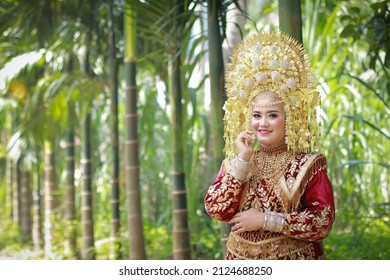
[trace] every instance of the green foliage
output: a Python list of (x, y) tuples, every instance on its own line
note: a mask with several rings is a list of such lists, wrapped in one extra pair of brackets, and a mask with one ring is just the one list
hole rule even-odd
[(23, 243), (23, 238), (20, 233), (20, 229), (11, 219), (7, 218), (2, 215), (0, 218), (1, 223), (0, 224), (0, 252), (6, 252), (8, 251), (13, 252), (11, 251), (19, 252), (23, 250), (25, 246), (24, 241)]
[[(308, 50), (312, 57), (319, 84), (318, 88), (322, 95), (322, 117), (324, 129), (321, 146), (321, 150), (328, 156), (328, 173), (333, 185), (336, 205), (336, 222), (331, 234), (324, 242), (328, 259), (381, 259), (385, 257), (386, 248), (374, 246), (387, 240), (388, 233), (389, 213), (388, 208), (379, 208), (378, 205), (386, 205), (389, 200), (389, 166), (388, 162), (390, 146), (388, 124), (389, 109), (386, 100), (386, 90), (383, 81), (389, 81), (384, 68), (378, 68), (376, 74), (366, 66), (370, 57), (370, 38), (364, 37), (357, 27), (365, 23), (361, 15), (370, 16), (370, 0), (357, 7), (354, 1), (350, 3), (340, 2), (333, 6), (331, 11), (319, 3), (322, 1), (306, 1), (306, 11), (310, 11), (311, 5), (316, 5), (321, 16), (314, 16), (305, 24), (306, 44), (310, 46)], [(383, 218), (379, 218), (374, 214), (378, 209), (382, 209)], [(358, 44), (351, 43), (360, 38)], [(351, 25), (344, 25), (348, 21)]]
[[(390, 208), (388, 204), (378, 208), (375, 215), (359, 218), (353, 227), (349, 226), (342, 229), (337, 227), (324, 242), (324, 246), (327, 259), (340, 260), (386, 260), (390, 259)], [(341, 217), (344, 218), (348, 218), (356, 220), (356, 217)]]
[[(59, 213), (54, 213), (49, 216), (51, 227), (52, 225), (51, 232), (51, 238), (52, 236), (51, 242), (52, 246), (51, 251), (49, 254), (44, 256), (44, 258), (49, 259), (63, 259), (65, 258), (64, 253), (64, 240), (65, 224), (61, 214)], [(47, 225), (48, 221), (44, 220), (43, 223)]]
[(192, 237), (193, 243), (193, 251), (197, 253), (195, 253), (194, 259), (223, 259), (222, 253), (221, 238), (220, 223), (214, 220), (210, 222), (210, 218), (206, 212), (200, 210), (196, 213), (199, 217), (198, 229), (191, 231), (196, 233), (196, 239)]
[(148, 259), (157, 260), (172, 259), (172, 249), (171, 228), (170, 224), (165, 225), (150, 227), (150, 225), (144, 225), (144, 229), (146, 244), (147, 253)]
[[(390, 7), (389, 1), (381, 1), (377, 2), (367, 1), (363, 3), (359, 1), (348, 6), (348, 12), (341, 18), (345, 26), (340, 35), (343, 38), (352, 38), (356, 41), (361, 40), (368, 42), (368, 49), (369, 61), (368, 65), (375, 70), (377, 60), (381, 61), (381, 63), (387, 67), (390, 67)], [(385, 53), (384, 59), (381, 55), (382, 51)]]

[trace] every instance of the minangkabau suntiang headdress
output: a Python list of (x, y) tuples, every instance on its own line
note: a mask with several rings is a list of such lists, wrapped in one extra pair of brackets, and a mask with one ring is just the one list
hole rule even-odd
[(316, 144), (315, 140), (319, 132), (319, 120), (316, 109), (320, 104), (320, 96), (314, 85), (311, 68), (306, 54), (301, 44), (294, 39), (281, 33), (266, 33), (250, 36), (239, 44), (232, 56), (227, 69), (226, 78), (227, 100), (224, 106), (225, 113), (224, 122), (225, 153), (228, 158), (236, 156), (236, 152), (234, 143), (239, 133), (245, 130), (251, 130), (250, 123), (254, 98), (265, 91), (273, 91), (283, 100), (286, 116), (286, 143), (289, 150), (299, 153), (311, 151)]

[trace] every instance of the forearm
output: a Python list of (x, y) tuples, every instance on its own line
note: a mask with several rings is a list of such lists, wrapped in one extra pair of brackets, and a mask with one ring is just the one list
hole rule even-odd
[(334, 213), (329, 205), (322, 209), (311, 210), (307, 209), (305, 211), (293, 213), (286, 215), (285, 224), (283, 229), (283, 233), (291, 237), (298, 239), (302, 239), (310, 241), (320, 241), (329, 235), (334, 221)]
[(229, 221), (238, 210), (243, 191), (246, 177), (248, 173), (248, 164), (242, 160), (234, 159), (228, 168), (228, 172), (226, 173), (224, 168), (221, 169), (216, 179), (209, 189), (204, 199), (205, 207), (206, 210), (209, 215), (214, 218), (221, 221)]
[(284, 234), (293, 238), (311, 241), (319, 241), (325, 238), (330, 233), (334, 218), (329, 206), (318, 213), (315, 213), (310, 211), (306, 211), (299, 213), (297, 212), (289, 214), (274, 212), (264, 212), (263, 227), (262, 225), (263, 230), (274, 232), (281, 232)]
[(240, 199), (242, 194), (242, 183), (229, 174), (226, 174), (220, 182), (215, 182), (209, 189), (204, 199), (205, 207), (208, 214), (213, 218), (222, 221), (227, 221), (231, 219), (236, 212), (239, 206)]

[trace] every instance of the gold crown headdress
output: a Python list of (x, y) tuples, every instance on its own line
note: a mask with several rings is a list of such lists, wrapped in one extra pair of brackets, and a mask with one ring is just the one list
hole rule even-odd
[(235, 50), (231, 58), (231, 62), (228, 66), (226, 76), (227, 100), (224, 106), (225, 113), (224, 122), (225, 153), (227, 157), (232, 157), (236, 154), (234, 142), (241, 131), (250, 129), (250, 122), (252, 111), (252, 102), (255, 97), (265, 91), (274, 91), (283, 101), (286, 114), (286, 143), (289, 149), (294, 152), (308, 152), (315, 145), (314, 140), (318, 134), (319, 126), (316, 109), (320, 103), (319, 93), (313, 85), (312, 72), (305, 52), (301, 44), (294, 39), (281, 33), (264, 33), (257, 35), (253, 35), (242, 41)]

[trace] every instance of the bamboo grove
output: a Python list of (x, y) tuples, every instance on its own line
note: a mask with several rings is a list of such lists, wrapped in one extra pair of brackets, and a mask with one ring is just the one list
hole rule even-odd
[(203, 198), (223, 159), (223, 135), (224, 71), (229, 55), (238, 41), (249, 33), (265, 30), (281, 30), (301, 40), (310, 55), (322, 101), (322, 131), (320, 149), (327, 156), (329, 173), (334, 188), (336, 204), (336, 223), (331, 234), (323, 243), (329, 259), (390, 259), (390, 181), (389, 170), (390, 132), (389, 128), (390, 6), (388, 1), (281, 0), (277, 1), (234, 0), (145, 0), (27, 1), (5, 0), (0, 5), (0, 258), (77, 259), (221, 259), (228, 227), (212, 220), (204, 211)]

